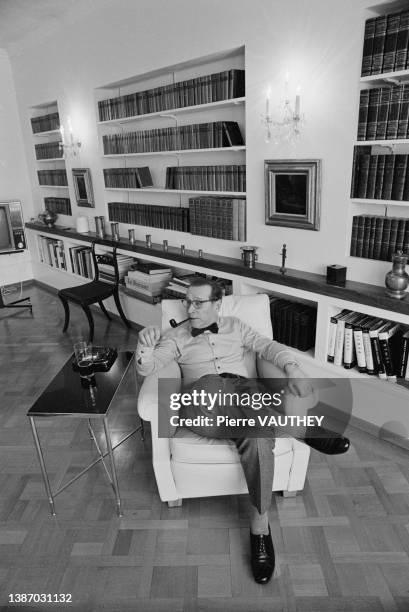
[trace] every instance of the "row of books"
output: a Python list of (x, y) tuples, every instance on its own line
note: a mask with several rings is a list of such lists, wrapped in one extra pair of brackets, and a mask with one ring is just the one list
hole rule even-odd
[(56, 130), (60, 128), (60, 123), (59, 116), (58, 112), (55, 112), (37, 117), (31, 118), (32, 132), (34, 133), (38, 133), (46, 131)]
[(45, 170), (39, 170), (37, 171), (39, 183), (41, 185), (66, 186), (68, 185), (67, 178), (67, 174), (65, 169), (49, 169)]
[(61, 197), (44, 197), (45, 209), (54, 212), (58, 214), (72, 215), (71, 202), (69, 198)]
[(211, 191), (224, 191), (245, 192), (246, 188), (246, 166), (241, 164), (237, 165), (188, 166), (166, 167), (166, 189), (190, 190)]
[(351, 238), (350, 255), (352, 256), (387, 261), (391, 261), (393, 253), (399, 250), (409, 254), (409, 218), (388, 217), (379, 215), (358, 215), (353, 217)]
[(407, 68), (409, 64), (409, 57), (408, 53), (409, 41), (409, 10), (399, 12), (372, 18), (366, 21), (365, 27), (361, 76), (366, 76), (395, 71), (403, 70)]
[(105, 155), (166, 151), (197, 149), (237, 146), (243, 145), (244, 142), (237, 122), (220, 121), (205, 123), (184, 125), (176, 127), (158, 128), (121, 133), (103, 135), (103, 149)]
[(138, 203), (109, 202), (108, 206), (109, 220), (122, 223), (167, 229), (185, 232), (190, 232), (189, 212), (188, 208), (160, 205), (154, 205)]
[(273, 338), (277, 341), (302, 351), (306, 351), (313, 347), (315, 343), (317, 309), (311, 306), (272, 296), (270, 296), (270, 312), (273, 329)]
[(245, 70), (231, 69), (220, 72), (185, 80), (179, 82), (100, 101), (98, 103), (99, 121), (106, 121), (145, 114), (208, 103), (245, 96)]
[(376, 376), (396, 383), (398, 379), (409, 380), (408, 354), (409, 350), (409, 326), (347, 310), (343, 310), (330, 319), (327, 360), (335, 365), (342, 366), (347, 369), (355, 368), (360, 372)]
[(140, 188), (153, 186), (153, 183), (149, 167), (134, 167), (132, 168), (109, 168), (103, 170), (105, 187), (110, 188)]
[(93, 266), (91, 254), (91, 248), (88, 246), (74, 246), (69, 248), (69, 252), (72, 270), (74, 273), (87, 278), (93, 278), (94, 276)]
[(43, 143), (35, 145), (35, 154), (37, 160), (46, 159), (53, 158), (51, 159), (58, 158), (63, 158), (63, 150), (61, 146), (59, 141), (53, 141), (55, 142)]
[(235, 240), (246, 241), (246, 200), (241, 198), (207, 197), (189, 198), (190, 233), (198, 235), (228, 240)]
[(65, 257), (64, 244), (62, 240), (54, 239), (39, 235), (38, 238), (38, 245), (40, 257), (40, 261), (54, 267), (67, 270), (66, 259)]
[(351, 198), (372, 199), (377, 199), (399, 201), (409, 201), (409, 175), (408, 162), (409, 156), (406, 154), (390, 155), (370, 155), (371, 147), (356, 147), (355, 150), (352, 173)]
[(358, 132), (357, 136), (358, 140), (406, 139), (409, 133), (409, 83), (391, 86), (362, 90), (360, 94), (359, 116), (358, 123)]

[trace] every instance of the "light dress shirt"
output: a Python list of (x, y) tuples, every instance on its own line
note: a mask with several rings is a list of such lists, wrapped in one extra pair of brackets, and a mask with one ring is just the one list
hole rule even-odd
[(207, 331), (195, 337), (191, 336), (191, 326), (189, 322), (178, 328), (170, 330), (161, 337), (159, 343), (154, 347), (149, 347), (138, 344), (136, 352), (136, 368), (139, 374), (145, 376), (158, 371), (173, 359), (179, 364), (185, 382), (194, 381), (207, 374), (220, 374), (224, 372), (228, 372), (248, 377), (244, 356), (245, 350), (252, 350), (258, 355), (282, 369), (289, 363), (295, 363), (294, 355), (286, 346), (260, 334), (236, 317), (218, 317), (219, 332), (215, 334)]

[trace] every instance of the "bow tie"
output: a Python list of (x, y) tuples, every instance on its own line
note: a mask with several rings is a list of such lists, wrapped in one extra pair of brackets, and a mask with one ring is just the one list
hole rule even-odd
[(202, 328), (192, 328), (191, 333), (192, 336), (195, 337), (201, 334), (206, 331), (210, 331), (212, 333), (218, 333), (218, 324), (215, 322), (210, 325), (206, 327)]

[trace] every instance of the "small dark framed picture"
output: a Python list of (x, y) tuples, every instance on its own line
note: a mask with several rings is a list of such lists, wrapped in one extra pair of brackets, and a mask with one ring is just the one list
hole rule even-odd
[(86, 168), (84, 169), (77, 168), (73, 168), (72, 170), (75, 194), (78, 206), (87, 207), (95, 207), (91, 178), (90, 170)]
[(266, 212), (265, 225), (271, 225), (298, 228), (318, 231), (320, 226), (321, 164), (321, 160), (266, 160), (264, 164), (265, 176), (265, 204)]

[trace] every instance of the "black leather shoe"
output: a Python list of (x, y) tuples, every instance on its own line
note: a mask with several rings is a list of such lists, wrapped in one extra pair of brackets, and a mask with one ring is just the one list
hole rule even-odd
[(309, 437), (307, 432), (307, 436), (302, 440), (308, 445), (318, 451), (330, 455), (343, 454), (349, 449), (350, 445), (349, 439), (327, 429), (320, 427), (314, 427), (313, 429), (314, 437)]
[(270, 579), (274, 571), (275, 565), (275, 556), (270, 527), (269, 528), (269, 535), (253, 535), (250, 530), (251, 558), (251, 565), (253, 576), (256, 582), (260, 584), (266, 584)]

